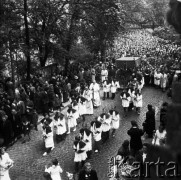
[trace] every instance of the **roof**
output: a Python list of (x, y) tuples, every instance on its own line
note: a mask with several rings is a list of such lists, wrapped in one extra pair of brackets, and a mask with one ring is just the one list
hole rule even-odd
[(118, 61), (135, 61), (141, 58), (137, 57), (123, 57), (115, 60)]

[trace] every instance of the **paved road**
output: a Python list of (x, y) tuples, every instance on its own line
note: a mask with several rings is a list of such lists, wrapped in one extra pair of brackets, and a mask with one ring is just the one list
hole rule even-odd
[[(55, 145), (55, 149), (47, 157), (43, 157), (44, 147), (42, 139), (42, 134), (40, 126), (38, 131), (32, 131), (31, 136), (31, 141), (24, 144), (21, 143), (21, 140), (7, 150), (10, 156), (15, 162), (14, 167), (10, 171), (10, 175), (12, 180), (42, 180), (44, 179), (42, 175), (44, 170), (44, 166), (50, 162), (54, 158), (58, 158), (60, 164), (64, 171), (62, 175), (62, 179), (65, 180), (67, 179), (65, 171), (73, 172), (74, 168), (73, 157), (74, 159), (74, 152), (72, 147), (74, 138), (79, 132), (78, 130), (68, 135), (65, 141)], [(158, 123), (159, 112), (159, 108), (164, 101), (170, 102), (170, 99), (167, 98), (165, 93), (163, 93), (159, 90), (152, 88), (144, 88), (143, 91), (143, 107), (140, 115), (138, 115), (134, 112), (130, 112), (127, 118), (123, 118), (123, 110), (121, 106), (121, 101), (118, 93), (114, 101), (110, 99), (102, 101), (102, 106), (94, 111), (94, 116), (86, 116), (86, 121), (90, 122), (97, 116), (101, 113), (103, 108), (108, 110), (116, 106), (121, 115), (121, 119), (120, 128), (117, 132), (116, 137), (112, 138), (106, 143), (102, 147), (101, 151), (98, 155), (93, 153), (90, 161), (92, 164), (94, 169), (96, 169), (98, 173), (99, 180), (107, 180), (108, 163), (108, 159), (112, 156), (116, 155), (117, 151), (125, 139), (129, 139), (127, 131), (130, 127), (130, 120), (136, 120), (140, 127), (145, 118), (145, 114), (147, 110), (147, 104), (152, 104), (156, 108), (157, 116), (157, 121)], [(81, 122), (78, 126), (79, 130), (81, 127)]]

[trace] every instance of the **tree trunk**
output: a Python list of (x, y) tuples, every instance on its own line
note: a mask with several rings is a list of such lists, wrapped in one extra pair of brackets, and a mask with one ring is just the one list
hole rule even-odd
[(24, 0), (24, 19), (25, 29), (25, 33), (26, 41), (25, 39), (26, 47), (25, 54), (27, 61), (27, 80), (31, 79), (30, 78), (31, 66), (30, 49), (30, 43), (29, 34), (29, 30), (27, 16), (28, 7), (27, 6), (27, 0)]
[(39, 45), (39, 49), (40, 55), (39, 59), (40, 61), (40, 66), (43, 67), (45, 66), (48, 56), (49, 53), (48, 46), (46, 43), (44, 48), (42, 45)]
[[(72, 41), (72, 33), (74, 28), (73, 27), (74, 25), (73, 24), (75, 19), (74, 15), (75, 16), (73, 13), (71, 20), (69, 31), (67, 35), (67, 39), (65, 47), (66, 51), (69, 53), (70, 49), (71, 49)], [(67, 57), (65, 59), (65, 76), (67, 76), (68, 68), (70, 59), (71, 58)]]
[(11, 78), (12, 76), (13, 90), (13, 95), (15, 95), (15, 84), (14, 71), (14, 65), (13, 60), (14, 62), (13, 58), (12, 49), (12, 43), (10, 39), (9, 41), (9, 50), (10, 54), (11, 66), (11, 76), (12, 74)]

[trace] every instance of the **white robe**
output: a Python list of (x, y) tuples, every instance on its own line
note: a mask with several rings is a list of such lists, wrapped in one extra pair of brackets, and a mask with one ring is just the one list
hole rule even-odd
[(101, 78), (102, 82), (107, 79), (108, 75), (108, 71), (105, 69), (106, 70), (101, 70)]
[(156, 129), (155, 137), (156, 135), (155, 140), (155, 142), (153, 139), (152, 144), (157, 145), (159, 146), (160, 144), (160, 140), (165, 139), (166, 135), (166, 131), (164, 130), (161, 134), (158, 129), (157, 131)]
[(91, 130), (93, 134), (93, 137), (95, 141), (100, 141), (101, 140), (102, 130), (102, 125), (98, 128), (96, 128), (95, 122), (92, 127), (91, 125)]
[(76, 126), (77, 125), (76, 114), (72, 113), (72, 110), (69, 114), (67, 111), (68, 126), (70, 128), (72, 128)]
[(54, 132), (51, 132), (47, 134), (43, 134), (46, 135), (45, 142), (45, 146), (46, 148), (50, 148), (54, 147), (53, 133)]
[(88, 134), (90, 135), (88, 137), (87, 135), (84, 130), (83, 139), (83, 140), (86, 144), (86, 151), (91, 151), (92, 149), (92, 133)]
[(86, 113), (86, 102), (80, 102), (79, 100), (78, 104), (79, 114), (81, 115), (85, 115)]
[(99, 115), (98, 120), (99, 121), (102, 123), (102, 131), (105, 132), (109, 131), (111, 128), (111, 117), (107, 118), (107, 120), (104, 116), (102, 119)]
[(92, 92), (89, 90), (85, 91), (84, 90), (83, 97), (87, 99), (85, 105), (86, 103), (85, 107), (86, 105), (86, 114), (90, 114), (89, 115), (93, 114), (93, 109), (92, 96)]
[(100, 88), (98, 84), (97, 83), (93, 84), (93, 82), (90, 86), (90, 90), (92, 90), (93, 96), (93, 104), (96, 108), (97, 107), (101, 105), (100, 93), (99, 95)]
[(58, 120), (54, 122), (54, 126), (56, 127), (56, 133), (57, 135), (61, 135), (65, 133), (67, 130), (66, 129), (66, 125), (65, 118), (61, 119), (63, 120), (58, 119)]
[(10, 158), (8, 154), (9, 153), (4, 153), (2, 156), (2, 160), (0, 157), (0, 180), (11, 180), (9, 174), (9, 169), (5, 169), (10, 165), (13, 165), (13, 162)]
[(80, 112), (79, 109), (79, 105), (78, 104), (72, 107), (76, 112), (74, 114), (76, 119), (78, 119), (80, 115), (79, 112)]
[(142, 95), (138, 95), (138, 93), (135, 97), (135, 99), (134, 103), (135, 107), (142, 107), (143, 103), (142, 99)]
[[(85, 161), (87, 159), (86, 146), (85, 147), (80, 149), (79, 144), (79, 142), (76, 147), (75, 144), (73, 148), (77, 150), (76, 152), (75, 150), (75, 153), (74, 162), (78, 162)], [(83, 150), (83, 152), (81, 153), (77, 153), (78, 150)]]
[(48, 172), (50, 175), (52, 179), (53, 180), (62, 180), (60, 175), (63, 171), (61, 167), (58, 165), (57, 166), (53, 165), (52, 166), (44, 170), (46, 171), (44, 172)]
[(116, 115), (114, 111), (112, 115), (110, 115), (111, 117), (111, 128), (114, 129), (119, 129), (120, 121), (120, 115), (118, 114)]
[(107, 92), (105, 93), (110, 92), (111, 84), (107, 84), (109, 83), (106, 81), (104, 81), (103, 86), (103, 92)]
[(116, 93), (118, 86), (117, 82), (112, 81), (111, 84), (111, 93)]
[(124, 97), (120, 96), (122, 100), (122, 106), (125, 107), (129, 107), (129, 103), (131, 99), (130, 97), (126, 97), (126, 94), (125, 94), (122, 96)]
[(166, 88), (168, 79), (167, 74), (163, 74), (161, 77), (161, 83), (160, 84), (161, 88)]

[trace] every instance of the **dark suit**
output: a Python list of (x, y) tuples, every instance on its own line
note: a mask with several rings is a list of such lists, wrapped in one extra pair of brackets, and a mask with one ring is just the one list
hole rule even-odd
[(143, 122), (144, 131), (148, 134), (149, 138), (152, 138), (153, 132), (155, 129), (155, 113), (152, 109), (152, 111), (148, 111), (146, 114), (146, 119), (144, 123)]
[(98, 180), (97, 174), (95, 170), (91, 170), (89, 174), (84, 170), (80, 171), (79, 175), (78, 180)]
[(129, 130), (128, 130), (127, 134), (131, 137), (130, 141), (130, 145), (131, 153), (134, 157), (136, 153), (136, 152), (140, 150), (142, 147), (142, 142), (141, 137), (144, 133), (143, 130), (142, 130), (138, 128), (133, 128), (133, 127)]

